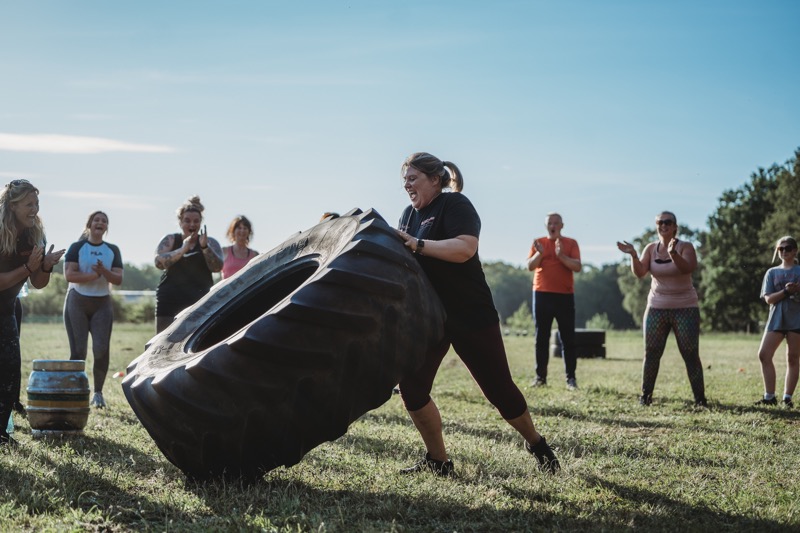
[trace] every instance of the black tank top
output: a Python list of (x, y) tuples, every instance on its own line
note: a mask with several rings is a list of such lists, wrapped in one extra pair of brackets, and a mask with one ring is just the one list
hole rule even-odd
[[(212, 274), (206, 263), (203, 253), (198, 241), (192, 249), (173, 265), (163, 271), (156, 293), (156, 315), (173, 317), (181, 311), (195, 303), (207, 293), (213, 284)], [(179, 249), (183, 244), (182, 234), (173, 234), (174, 242), (172, 250)]]

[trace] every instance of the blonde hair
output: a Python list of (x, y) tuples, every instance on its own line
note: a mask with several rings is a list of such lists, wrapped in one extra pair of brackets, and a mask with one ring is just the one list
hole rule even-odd
[(18, 234), (16, 217), (11, 207), (19, 203), (31, 193), (39, 194), (39, 190), (28, 181), (23, 179), (12, 181), (5, 186), (0, 194), (0, 255), (12, 255), (16, 252), (18, 236), (26, 235), (30, 245), (44, 245), (45, 237), (44, 228), (41, 219), (37, 213), (33, 227)]
[[(775, 243), (772, 261), (775, 262), (776, 259), (779, 258), (778, 249), (782, 243), (791, 244), (797, 251), (798, 247), (797, 241), (791, 236), (787, 236), (780, 237)], [(797, 256), (795, 256), (795, 262), (797, 262)]]

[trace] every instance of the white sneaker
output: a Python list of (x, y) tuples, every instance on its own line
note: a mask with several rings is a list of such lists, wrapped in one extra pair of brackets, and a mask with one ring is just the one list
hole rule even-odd
[(101, 392), (95, 392), (90, 405), (93, 407), (99, 408), (101, 409), (106, 407), (106, 404), (104, 400), (103, 396)]
[(573, 391), (578, 389), (576, 378), (571, 378), (567, 379), (567, 389)]

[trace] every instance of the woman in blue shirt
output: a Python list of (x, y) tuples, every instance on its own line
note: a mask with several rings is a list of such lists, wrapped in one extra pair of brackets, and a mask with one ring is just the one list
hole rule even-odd
[(800, 367), (800, 293), (800, 267), (797, 263), (798, 246), (794, 237), (784, 236), (777, 241), (773, 261), (779, 256), (783, 264), (769, 269), (765, 275), (760, 296), (770, 305), (769, 315), (758, 353), (761, 365), (765, 394), (755, 405), (777, 405), (778, 401), (775, 395), (776, 373), (772, 358), (784, 337), (787, 343), (787, 366), (785, 380), (783, 401), (784, 407), (793, 407), (792, 396), (797, 384)]

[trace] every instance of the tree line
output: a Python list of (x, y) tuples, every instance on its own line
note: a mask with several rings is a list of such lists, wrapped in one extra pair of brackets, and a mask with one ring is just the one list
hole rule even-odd
[[(698, 293), (703, 327), (707, 330), (747, 332), (759, 331), (767, 313), (767, 306), (759, 296), (764, 272), (771, 267), (775, 242), (783, 235), (800, 236), (800, 221), (795, 215), (795, 199), (800, 197), (800, 147), (788, 161), (765, 168), (758, 168), (741, 187), (723, 192), (714, 211), (707, 220), (708, 229), (702, 230), (682, 226), (679, 237), (694, 243), (700, 263), (693, 276)], [(640, 327), (650, 284), (649, 276), (639, 281), (630, 271), (628, 258), (623, 258), (619, 262), (600, 266), (586, 265), (575, 277), (576, 323), (577, 327), (598, 327), (604, 329), (630, 329)], [(512, 332), (532, 331), (531, 300), (532, 274), (527, 269), (500, 262), (486, 262), (484, 268), (501, 320)], [(23, 302), (26, 313), (37, 315), (61, 315), (67, 285), (62, 276), (54, 276), (54, 282), (42, 291), (33, 291)], [(140, 267), (126, 262), (122, 290), (154, 290), (162, 272), (150, 265)], [(152, 310), (140, 302), (140, 308), (129, 308), (118, 298), (114, 307), (119, 320), (150, 321)], [(645, 244), (657, 238), (654, 228), (646, 228), (641, 234), (629, 239), (641, 251)]]
[[(708, 229), (702, 230), (682, 226), (679, 238), (692, 242), (697, 250), (700, 265), (693, 274), (694, 284), (698, 292), (703, 329), (724, 332), (755, 332), (761, 329), (767, 316), (767, 306), (760, 296), (763, 277), (768, 268), (777, 264), (773, 259), (775, 244), (780, 237), (789, 235), (800, 238), (800, 221), (796, 215), (796, 199), (800, 197), (800, 148), (783, 165), (774, 164), (768, 168), (758, 168), (741, 187), (723, 191), (714, 210), (707, 220)], [(616, 263), (596, 267), (589, 265), (575, 276), (576, 325), (591, 327), (595, 325), (610, 329), (625, 329), (640, 327), (650, 286), (649, 275), (640, 280), (631, 273), (629, 259), (625, 258)], [(528, 325), (531, 309), (531, 275), (527, 270), (500, 263), (484, 265), (502, 320), (512, 328), (521, 329)], [(646, 244), (657, 239), (654, 228), (648, 228), (630, 241), (641, 251)]]

